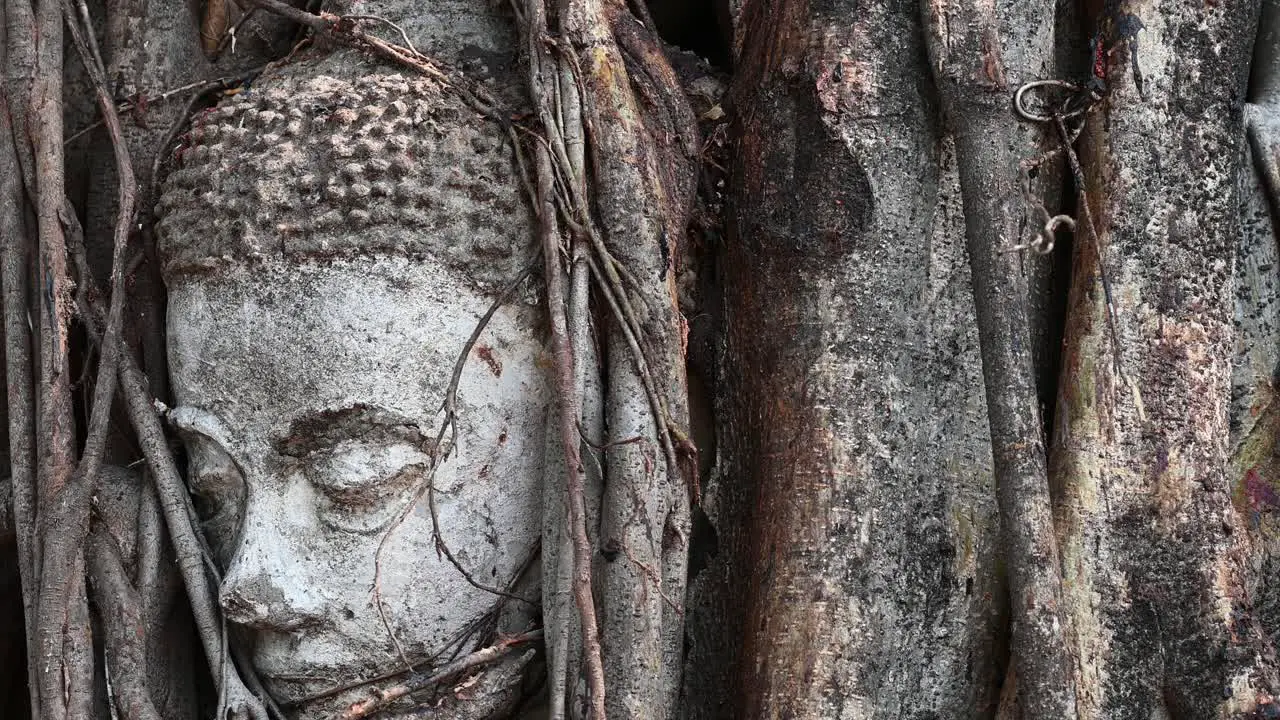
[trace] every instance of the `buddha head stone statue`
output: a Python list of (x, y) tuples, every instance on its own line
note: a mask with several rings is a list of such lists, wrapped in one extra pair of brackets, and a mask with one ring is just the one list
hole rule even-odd
[[(168, 343), (175, 408), (171, 415), (188, 449), (191, 489), (224, 574), (219, 598), (229, 620), (252, 631), (254, 665), (278, 701), (301, 708), (299, 717), (332, 717), (333, 709), (307, 699), (402, 668), (406, 658), (424, 666), (493, 609), (498, 597), (472, 585), (438, 549), (426, 500), (398, 519), (429, 479), (433, 483), (440, 537), (478, 583), (505, 587), (536, 549), (545, 418), (550, 396), (540, 363), (541, 325), (532, 290), (496, 310), (471, 349), (457, 385), (456, 434), (435, 445), (453, 368), (482, 315), (534, 259), (532, 221), (504, 129), (471, 110), (444, 84), (347, 54), (291, 62), (268, 71), (243, 92), (196, 118), (159, 206), (160, 249), (168, 291)], [(450, 457), (429, 472), (448, 444)]]

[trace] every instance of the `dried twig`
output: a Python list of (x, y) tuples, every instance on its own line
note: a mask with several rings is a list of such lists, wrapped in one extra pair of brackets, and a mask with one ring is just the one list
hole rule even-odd
[(1063, 115), (1054, 115), (1054, 124), (1066, 154), (1076, 188), (1079, 208), (1089, 234), (1090, 240), (1099, 256), (1098, 266), (1100, 280), (1103, 287), (1107, 313), (1108, 328), (1111, 339), (1113, 364), (1117, 377), (1127, 381), (1122, 368), (1120, 346), (1113, 293), (1105, 260), (1105, 249), (1101, 243), (1093, 217), (1084, 174), (1072, 143), (1072, 135), (1065, 125)]
[(365, 32), (360, 22), (379, 21), (403, 32), (400, 27), (383, 18), (367, 15), (338, 16), (327, 13), (316, 14), (295, 8), (277, 0), (249, 0), (256, 6), (305, 26), (317, 36), (332, 42), (368, 52), (436, 80), (451, 88), (471, 107), (490, 119), (505, 125), (509, 122), (509, 114), (503, 111), (484, 88), (450, 72), (412, 47), (400, 46)]
[[(1014, 112), (1026, 121), (1051, 126), (1058, 137), (1059, 145), (1033, 158), (1018, 164), (1022, 174), (1022, 188), (1024, 200), (1041, 215), (1044, 225), (1031, 242), (1012, 245), (1011, 252), (1032, 249), (1042, 254), (1051, 253), (1056, 243), (1056, 230), (1061, 226), (1074, 231), (1077, 225), (1075, 219), (1065, 213), (1051, 216), (1043, 204), (1032, 196), (1030, 173), (1057, 156), (1065, 156), (1077, 193), (1077, 204), (1089, 234), (1089, 239), (1099, 256), (1098, 269), (1105, 299), (1109, 332), (1111, 338), (1113, 367), (1118, 377), (1125, 380), (1121, 360), (1115, 306), (1105, 260), (1105, 248), (1101, 245), (1092, 213), (1086, 180), (1074, 147), (1085, 126), (1089, 113), (1096, 107), (1103, 96), (1096, 90), (1057, 80), (1039, 80), (1025, 83), (1014, 93)], [(1070, 93), (1058, 109), (1048, 112), (1038, 112), (1027, 109), (1025, 98), (1028, 91), (1045, 86), (1060, 88)], [(1079, 120), (1075, 126), (1068, 126), (1068, 120)]]
[[(261, 72), (266, 66), (262, 66), (239, 74), (189, 83), (139, 100), (126, 102), (114, 107), (117, 114), (121, 114), (184, 94), (193, 93), (198, 98), (216, 90), (227, 90), (233, 88)], [(105, 120), (100, 118), (69, 136), (63, 141), (64, 145), (71, 143), (85, 134), (103, 125)]]
[[(421, 664), (432, 664), (443, 658), (456, 659), (469, 639), (481, 633), (485, 627), (493, 624), (506, 600), (501, 599), (484, 614), (470, 621), (453, 633), (440, 649), (417, 660)], [(313, 703), (361, 688), (383, 682), (415, 672), (411, 667), (401, 667), (375, 676), (336, 686), (289, 703), (294, 708), (304, 707)], [(512, 578), (506, 589), (509, 593), (530, 568), (540, 554), (540, 543), (535, 543), (520, 565), (520, 569)]]
[(356, 703), (340, 716), (340, 720), (359, 720), (379, 711), (394, 702), (411, 694), (433, 687), (465, 671), (491, 663), (506, 656), (519, 647), (543, 639), (543, 631), (539, 629), (526, 632), (512, 637), (502, 638), (492, 646), (479, 650), (446, 665), (426, 677), (415, 679), (389, 689), (379, 691), (376, 697)]
[(493, 316), (504, 304), (508, 303), (533, 270), (531, 265), (496, 299), (478, 322), (458, 355), (442, 404), (443, 420), (433, 444), (429, 449), (432, 460), (423, 481), (382, 536), (375, 554), (375, 576), (372, 590), (376, 607), (385, 630), (392, 640), (403, 663), (412, 671), (412, 666), (387, 618), (380, 586), (382, 553), (388, 541), (412, 510), (426, 496), (431, 517), (433, 538), (436, 547), (472, 587), (500, 596), (529, 603), (527, 599), (478, 581), (459, 562), (445, 541), (441, 532), (435, 496), (435, 475), (437, 470), (448, 458), (457, 443), (456, 432), (457, 391), (466, 362), (475, 344)]
[(466, 361), (479, 338), (496, 312), (504, 305), (510, 302), (519, 288), (532, 273), (534, 266), (530, 266), (495, 300), (478, 322), (460, 352), (455, 364), (442, 408), (446, 419), (437, 438), (436, 447), (438, 452), (447, 425), (453, 438), (440, 458), (433, 461), (432, 471), (426, 484), (426, 492), (433, 525), (433, 534), (436, 545), (473, 587), (510, 599), (532, 604), (528, 599), (478, 582), (463, 568), (450, 551), (441, 534), (435, 497), (434, 472), (446, 459), (456, 444), (457, 393)]
[(397, 31), (406, 48), (415, 56), (421, 56), (421, 53), (416, 49), (409, 36), (402, 26), (387, 19), (376, 15), (344, 15), (344, 19), (350, 21), (366, 21), (373, 22), (385, 25)]

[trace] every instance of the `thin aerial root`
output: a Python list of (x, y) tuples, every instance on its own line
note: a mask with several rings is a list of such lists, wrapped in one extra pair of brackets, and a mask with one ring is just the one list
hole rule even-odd
[[(427, 448), (432, 459), (424, 480), (382, 536), (375, 554), (375, 573), (372, 591), (376, 608), (385, 630), (395, 646), (400, 659), (411, 672), (414, 668), (387, 617), (381, 590), (381, 565), (383, 551), (388, 541), (425, 494), (432, 522), (432, 533), (435, 546), (448, 560), (470, 585), (491, 594), (532, 604), (529, 599), (477, 581), (455, 556), (445, 541), (441, 532), (434, 485), (436, 471), (448, 458), (457, 444), (456, 433), (457, 393), (463, 370), (473, 348), (492, 318), (501, 307), (509, 302), (535, 268), (531, 265), (496, 298), (478, 322), (459, 353), (441, 407), (444, 417), (433, 445)], [(445, 435), (452, 435), (446, 443)]]
[(375, 697), (354, 704), (340, 716), (340, 720), (360, 720), (382, 710), (395, 701), (438, 685), (468, 670), (490, 664), (510, 654), (517, 649), (530, 643), (542, 640), (543, 636), (542, 630), (534, 630), (500, 640), (493, 645), (474, 652), (441, 668), (427, 677), (410, 680), (404, 683), (385, 690), (380, 690)]
[[(1105, 250), (1101, 245), (1090, 207), (1087, 182), (1074, 147), (1085, 126), (1085, 119), (1070, 127), (1067, 120), (1087, 117), (1103, 97), (1098, 91), (1057, 80), (1042, 80), (1025, 83), (1015, 92), (1014, 112), (1024, 120), (1040, 124), (1051, 124), (1058, 137), (1058, 146), (1036, 157), (1021, 161), (1020, 166), (1024, 199), (1042, 218), (1044, 225), (1031, 242), (1011, 246), (1007, 251), (1033, 250), (1041, 254), (1051, 253), (1056, 244), (1056, 233), (1061, 226), (1074, 233), (1077, 226), (1076, 219), (1064, 214), (1052, 215), (1033, 195), (1031, 187), (1031, 174), (1048, 161), (1061, 155), (1066, 158), (1077, 193), (1077, 203), (1098, 256), (1098, 271), (1104, 294), (1112, 351), (1113, 367), (1118, 377), (1124, 380), (1117, 330), (1116, 310), (1105, 260)], [(1049, 113), (1029, 110), (1026, 105), (1026, 92), (1044, 86), (1058, 87), (1071, 93), (1058, 109)]]
[(567, 474), (565, 488), (572, 562), (570, 589), (579, 613), (589, 698), (588, 716), (590, 720), (604, 720), (606, 690), (604, 680), (603, 657), (592, 589), (591, 546), (586, 527), (585, 490), (585, 470), (582, 463), (577, 428), (582, 408), (582, 400), (575, 377), (575, 351), (569, 336), (568, 319), (568, 295), (561, 263), (564, 246), (556, 220), (553, 157), (560, 161), (559, 170), (575, 199), (586, 184), (571, 173), (560, 127), (562, 121), (577, 122), (579, 117), (564, 118), (554, 111), (549, 95), (558, 92), (556, 64), (547, 51), (547, 15), (542, 0), (528, 0), (525, 10), (524, 37), (530, 74), (529, 82), (536, 109), (550, 143), (535, 143), (536, 194), (531, 198), (538, 221), (539, 235), (545, 266), (545, 278), (555, 366), (554, 376), (561, 449)]

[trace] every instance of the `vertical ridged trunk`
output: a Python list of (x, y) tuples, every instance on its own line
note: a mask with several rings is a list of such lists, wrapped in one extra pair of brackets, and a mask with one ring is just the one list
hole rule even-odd
[(1035, 132), (1011, 110), (1011, 95), (1022, 83), (1041, 79), (1051, 64), (1053, 7), (1050, 2), (921, 0), (931, 67), (946, 118), (955, 138), (977, 322), (979, 332), (1001, 526), (1001, 555), (1008, 573), (1012, 628), (1012, 665), (1021, 686), (1018, 704), (1026, 718), (1074, 718), (1075, 695), (1066, 676), (1067, 654), (1060, 616), (1061, 590), (1046, 467), (1046, 447), (1036, 385), (1028, 280), (1024, 261), (1015, 248), (1025, 247), (1038, 227), (1027, 228), (1028, 200), (1019, 192), (1021, 164), (1040, 151)]
[[(1108, 95), (1091, 116), (1081, 145), (1089, 205), (1097, 227), (1096, 244), (1080, 222), (1052, 466), (1070, 642), (1074, 643), (1081, 718), (1244, 718), (1273, 692), (1276, 668), (1251, 603), (1247, 520), (1231, 502), (1238, 484), (1230, 470), (1228, 422), (1233, 358), (1236, 254), (1241, 231), (1239, 190), (1244, 136), (1242, 109), (1258, 2), (1186, 3), (1157, 0), (1149, 2), (1107, 2), (1099, 21), (1104, 44)], [(1110, 281), (1116, 337), (1111, 336), (1102, 271)]]
[(1276, 385), (1280, 375), (1280, 250), (1278, 246), (1280, 222), (1280, 0), (1264, 0), (1259, 22), (1246, 115), (1249, 162), (1241, 176), (1243, 225), (1237, 268), (1237, 350), (1232, 397), (1232, 466), (1233, 498), (1254, 543), (1252, 590), (1255, 596), (1262, 627), (1268, 633), (1273, 649), (1280, 641), (1280, 584), (1272, 580), (1280, 576), (1280, 450), (1280, 406), (1276, 401)]
[[(724, 285), (726, 351), (720, 407), (722, 473), (708, 495), (708, 513), (718, 532), (719, 552), (699, 582), (705, 587), (746, 588), (743, 600), (721, 599), (716, 612), (724, 636), (744, 642), (728, 679), (741, 707), (693, 710), (690, 716), (762, 718), (893, 717), (985, 717), (993, 710), (1004, 594), (995, 560), (996, 521), (990, 447), (953, 149), (943, 138), (929, 83), (916, 2), (761, 0), (744, 8), (734, 108), (738, 126), (727, 243), (720, 260)], [(691, 681), (714, 687), (701, 662), (690, 661)]]

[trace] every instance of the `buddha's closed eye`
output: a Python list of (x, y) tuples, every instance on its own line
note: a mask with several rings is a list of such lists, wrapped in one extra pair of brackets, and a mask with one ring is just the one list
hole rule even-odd
[(273, 440), (273, 445), (282, 456), (295, 458), (296, 466), (318, 491), (318, 517), (326, 526), (348, 532), (369, 533), (381, 530), (399, 514), (412, 489), (421, 482), (432, 460), (425, 437), (413, 420), (385, 408), (358, 403), (346, 407), (327, 409), (293, 419), (286, 434)]
[(423, 480), (431, 459), (419, 449), (404, 442), (388, 446), (357, 440), (343, 442), (329, 450), (316, 450), (300, 460), (306, 478), (320, 491), (319, 516), (322, 522), (339, 530), (362, 533), (380, 531), (401, 511), (412, 489)]
[(184, 436), (191, 453), (191, 490), (196, 495), (202, 520), (215, 537), (234, 538), (243, 520), (247, 504), (302, 480), (315, 490), (304, 495), (314, 499), (314, 514), (322, 525), (341, 532), (370, 533), (383, 529), (401, 511), (416, 486), (422, 481), (432, 460), (420, 430), (408, 420), (381, 408), (358, 405), (337, 410), (325, 410), (293, 421), (286, 435), (272, 441), (278, 459), (246, 473), (233, 455), (237, 440), (218, 416), (198, 408), (184, 407), (173, 409), (169, 418)]

